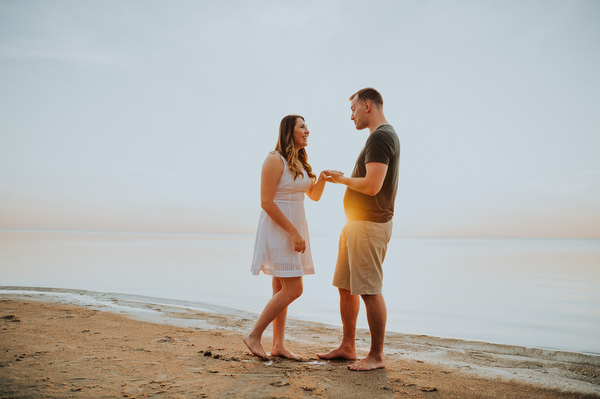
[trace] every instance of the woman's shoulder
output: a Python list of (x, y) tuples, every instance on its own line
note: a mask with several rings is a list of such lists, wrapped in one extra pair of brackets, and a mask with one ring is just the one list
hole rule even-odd
[(285, 158), (277, 151), (276, 150), (269, 152), (269, 153), (266, 158), (266, 160), (272, 159), (273, 160), (278, 160), (281, 162), (285, 163)]
[(284, 160), (282, 156), (276, 151), (271, 151), (267, 156), (264, 162), (264, 166), (268, 167), (272, 167), (283, 168), (284, 164)]

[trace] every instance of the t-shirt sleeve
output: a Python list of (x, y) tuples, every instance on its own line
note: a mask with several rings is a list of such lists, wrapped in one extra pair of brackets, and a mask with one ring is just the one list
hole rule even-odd
[(393, 156), (393, 149), (394, 147), (392, 138), (383, 132), (373, 132), (369, 137), (366, 143), (365, 159), (365, 163), (373, 162), (382, 163), (388, 166)]

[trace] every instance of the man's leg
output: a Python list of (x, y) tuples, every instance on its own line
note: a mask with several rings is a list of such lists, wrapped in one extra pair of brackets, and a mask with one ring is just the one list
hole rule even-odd
[(324, 354), (318, 353), (317, 356), (322, 359), (343, 359), (352, 360), (356, 359), (355, 338), (357, 320), (360, 307), (360, 300), (358, 295), (351, 295), (350, 291), (345, 289), (339, 289), (340, 297), (340, 312), (343, 325), (343, 337), (340, 346), (336, 349)]
[(385, 335), (385, 330), (387, 318), (387, 310), (383, 296), (381, 294), (377, 295), (361, 295), (365, 304), (370, 332), (371, 338), (371, 346), (369, 354), (363, 359), (347, 367), (351, 370), (360, 371), (366, 371), (385, 367), (385, 364), (383, 351)]

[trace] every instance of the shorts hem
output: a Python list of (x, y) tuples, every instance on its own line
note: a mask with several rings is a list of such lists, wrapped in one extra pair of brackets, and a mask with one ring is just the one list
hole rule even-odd
[(337, 288), (339, 289), (343, 289), (349, 291), (350, 291), (351, 295), (381, 295), (383, 294), (383, 290), (378, 291), (377, 293), (364, 292), (357, 290), (361, 293), (355, 293), (356, 291), (353, 292), (351, 288), (349, 287), (343, 287), (334, 283), (332, 285)]

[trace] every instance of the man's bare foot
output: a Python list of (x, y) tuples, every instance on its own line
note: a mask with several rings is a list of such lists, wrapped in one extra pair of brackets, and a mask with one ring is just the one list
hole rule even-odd
[(272, 348), (271, 355), (272, 356), (280, 357), (298, 361), (302, 360), (302, 357), (293, 353), (285, 347), (282, 347), (284, 348), (280, 350), (278, 349)]
[(268, 356), (264, 350), (259, 340), (252, 339), (249, 332), (244, 335), (243, 340), (243, 341), (251, 352), (255, 355), (259, 357), (264, 360), (268, 360)]
[(316, 354), (320, 359), (329, 360), (339, 359), (350, 360), (356, 360), (356, 353), (354, 349), (350, 350), (351, 349), (344, 349), (340, 347), (325, 354), (321, 353)]
[(356, 371), (368, 371), (383, 368), (385, 368), (385, 363), (382, 358), (381, 361), (368, 356), (363, 359), (357, 362), (347, 366), (349, 370)]

